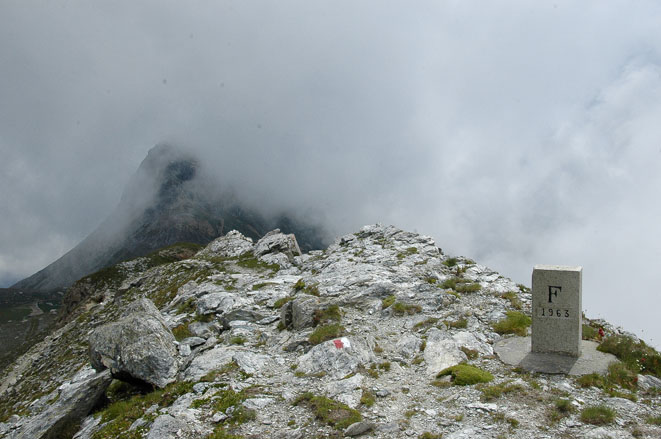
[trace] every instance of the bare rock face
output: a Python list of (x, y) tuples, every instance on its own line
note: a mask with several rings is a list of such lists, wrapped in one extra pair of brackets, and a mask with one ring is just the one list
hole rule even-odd
[(175, 339), (171, 332), (165, 324), (159, 312), (149, 299), (141, 299), (128, 309), (127, 315), (118, 321), (101, 326), (95, 329), (89, 338), (90, 349), (89, 350), (92, 366), (98, 371), (108, 368), (114, 376), (123, 379), (134, 379), (146, 382), (161, 388), (174, 381), (178, 370), (177, 353)]
[(265, 235), (256, 243), (253, 251), (255, 255), (259, 257), (268, 253), (284, 253), (291, 261), (295, 256), (299, 256), (302, 254), (296, 239), (292, 233), (288, 235), (281, 233), (279, 229), (275, 229)]
[(307, 353), (299, 358), (298, 365), (298, 370), (308, 374), (325, 373), (332, 377), (337, 378), (343, 377), (356, 371), (360, 365), (366, 365), (375, 359), (374, 355), (366, 343), (357, 338), (348, 339), (346, 336), (338, 339), (324, 342), (314, 347)]
[(286, 327), (291, 327), (297, 330), (314, 326), (314, 311), (320, 308), (320, 300), (313, 296), (303, 296), (305, 297), (298, 298), (284, 305), (281, 311), (281, 320)]
[(77, 374), (71, 382), (61, 386), (56, 390), (57, 394), (52, 396), (53, 402), (37, 416), (31, 418), (18, 429), (12, 432), (9, 437), (13, 439), (25, 438), (36, 439), (42, 439), (59, 438), (61, 432), (68, 423), (77, 421), (85, 417), (104, 394), (112, 379), (110, 371), (96, 372), (88, 367)]

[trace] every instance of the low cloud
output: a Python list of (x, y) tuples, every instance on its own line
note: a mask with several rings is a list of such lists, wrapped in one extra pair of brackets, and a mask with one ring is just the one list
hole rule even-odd
[(0, 279), (28, 275), (52, 261), (94, 229), (112, 211), (132, 173), (154, 143), (169, 142), (193, 150), (203, 158), (204, 165), (245, 200), (266, 210), (297, 209), (323, 221), (335, 235), (350, 232), (367, 223), (382, 222), (431, 235), (447, 253), (468, 255), (527, 285), (535, 263), (579, 264), (585, 266), (584, 303), (589, 316), (600, 315), (648, 336), (658, 330), (650, 303), (657, 303), (652, 291), (661, 242), (653, 220), (658, 219), (661, 95), (661, 10), (657, 2), (576, 4), (569, 2), (487, 4), (421, 2), (414, 6), (379, 2), (316, 4), (308, 2), (201, 2), (185, 6), (178, 2), (118, 2), (110, 9), (98, 4), (55, 2), (37, 8), (19, 1), (4, 3), (0, 14), (0, 137), (2, 197), (0, 201)]

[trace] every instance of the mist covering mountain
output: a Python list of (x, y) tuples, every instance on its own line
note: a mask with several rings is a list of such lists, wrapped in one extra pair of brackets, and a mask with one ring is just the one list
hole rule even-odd
[(142, 256), (168, 245), (179, 242), (205, 244), (231, 230), (238, 230), (246, 236), (257, 239), (273, 228), (279, 228), (285, 233), (295, 233), (303, 251), (322, 248), (325, 242), (324, 233), (321, 228), (297, 219), (291, 212), (270, 212), (268, 217), (260, 212), (256, 206), (247, 206), (235, 197), (231, 188), (222, 186), (209, 170), (205, 169), (194, 153), (166, 144), (160, 144), (150, 150), (127, 186), (116, 209), (101, 225), (79, 244), (54, 262), (38, 272), (16, 283), (12, 288), (49, 292), (65, 289), (81, 277), (124, 260)]

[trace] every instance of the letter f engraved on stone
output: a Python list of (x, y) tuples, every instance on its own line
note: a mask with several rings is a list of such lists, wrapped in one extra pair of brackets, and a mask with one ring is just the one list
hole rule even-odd
[(548, 302), (551, 303), (552, 303), (552, 296), (558, 297), (557, 296), (560, 291), (561, 293), (561, 286), (549, 286), (548, 288), (549, 294), (548, 298), (549, 298)]

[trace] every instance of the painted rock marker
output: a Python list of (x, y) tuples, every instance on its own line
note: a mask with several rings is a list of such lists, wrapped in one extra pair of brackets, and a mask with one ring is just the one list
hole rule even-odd
[(550, 265), (537, 265), (533, 267), (532, 282), (532, 331), (531, 352), (536, 353), (554, 353), (577, 357), (581, 355), (582, 323), (582, 267), (577, 267)]

